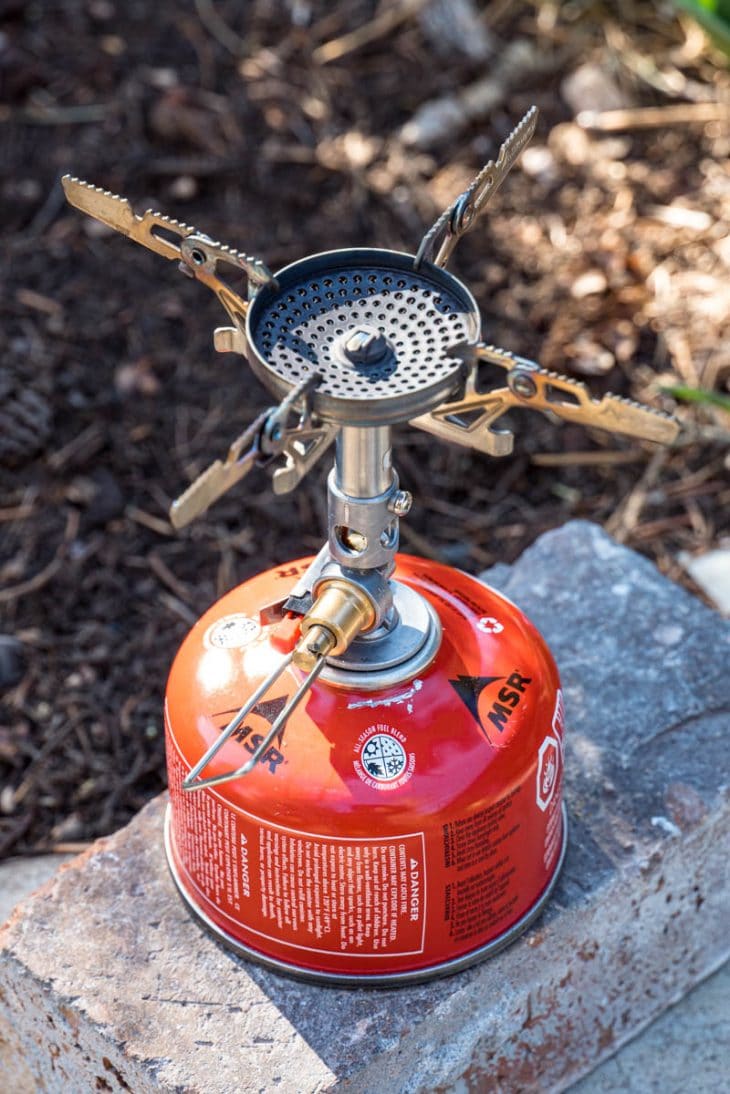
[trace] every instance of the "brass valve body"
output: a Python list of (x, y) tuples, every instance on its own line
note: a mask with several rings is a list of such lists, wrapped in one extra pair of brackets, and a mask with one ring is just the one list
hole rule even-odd
[(294, 651), (293, 661), (301, 670), (310, 671), (320, 657), (331, 655), (341, 656), (358, 634), (371, 628), (375, 624), (376, 614), (373, 605), (365, 592), (356, 585), (340, 578), (334, 578), (323, 582), (314, 605), (304, 617), (301, 626), (302, 635)]

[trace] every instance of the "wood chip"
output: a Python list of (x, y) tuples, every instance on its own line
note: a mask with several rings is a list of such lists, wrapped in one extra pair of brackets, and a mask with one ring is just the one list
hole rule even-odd
[(552, 467), (581, 466), (614, 466), (639, 462), (646, 458), (646, 453), (639, 449), (625, 450), (583, 451), (556, 453), (537, 453), (531, 456), (531, 463), (537, 466)]
[(576, 121), (581, 128), (609, 132), (631, 129), (653, 128), (686, 124), (701, 124), (709, 122), (730, 120), (730, 103), (699, 102), (676, 104), (660, 107), (649, 107), (613, 110), (601, 112), (583, 111), (577, 115)]

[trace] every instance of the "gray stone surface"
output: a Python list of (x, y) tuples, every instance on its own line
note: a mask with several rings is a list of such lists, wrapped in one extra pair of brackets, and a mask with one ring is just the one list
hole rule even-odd
[(579, 1082), (570, 1087), (570, 1094), (701, 1094), (719, 1094), (728, 1089), (728, 1062), (730, 1058), (730, 964), (725, 966), (661, 1016), (636, 1038)]
[(74, 856), (67, 854), (45, 854), (36, 856), (10, 859), (0, 863), (0, 925), (7, 920), (17, 903), (33, 892), (53, 876), (63, 863)]
[[(17, 904), (35, 891), (55, 875), (65, 861), (74, 856), (65, 854), (48, 854), (29, 857), (12, 858), (0, 863), (0, 924), (4, 923), (10, 916)], [(35, 1077), (26, 1064), (24, 1048), (9, 1023), (0, 1020), (0, 1090), (9, 1094), (34, 1094), (38, 1087)]]
[(68, 865), (0, 934), (0, 1026), (29, 1071), (48, 1091), (106, 1090), (218, 1092), (419, 1091), (548, 1091), (564, 1089), (722, 963), (728, 954), (726, 853), (728, 822), (724, 733), (730, 719), (730, 629), (717, 615), (661, 577), (648, 562), (614, 543), (595, 527), (578, 521), (540, 539), (511, 569), (500, 567), (493, 580), (538, 624), (556, 654), (567, 696), (567, 791), (572, 837), (562, 878), (546, 914), (520, 942), (489, 962), (443, 982), (393, 991), (346, 991), (302, 985), (248, 965), (220, 949), (186, 916), (167, 875), (161, 848), (162, 799), (152, 802), (128, 827)]

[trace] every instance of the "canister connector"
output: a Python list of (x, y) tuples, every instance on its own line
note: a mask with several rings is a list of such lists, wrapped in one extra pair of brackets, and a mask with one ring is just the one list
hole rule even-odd
[(305, 671), (311, 671), (317, 662), (328, 655), (342, 655), (358, 635), (372, 628), (376, 621), (376, 612), (371, 600), (361, 587), (342, 578), (331, 578), (321, 583), (314, 604), (301, 621), (302, 635), (293, 653), (293, 663)]

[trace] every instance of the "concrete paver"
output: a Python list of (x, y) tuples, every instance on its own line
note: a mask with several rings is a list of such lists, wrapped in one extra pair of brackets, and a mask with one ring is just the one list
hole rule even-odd
[(730, 1089), (730, 963), (726, 965), (657, 1019), (633, 1040), (583, 1079), (570, 1087), (570, 1094), (695, 1094), (719, 1094)]
[(27, 856), (6, 860), (0, 864), (0, 925), (6, 921), (17, 904), (32, 893), (53, 876), (62, 863), (75, 856), (66, 854), (48, 854), (35, 856)]
[[(663, 1014), (615, 1054), (569, 1088), (570, 1094), (685, 1094), (690, 1090), (695, 1094), (717, 1094), (726, 1087), (730, 1052), (730, 962), (723, 967)], [(0, 865), (0, 922), (4, 922), (18, 904), (53, 876), (70, 855), (45, 855), (8, 860)], [(26, 1088), (29, 1093), (35, 1091), (35, 1085), (31, 1079)], [(15, 1094), (21, 1094), (20, 1087), (16, 1087)]]

